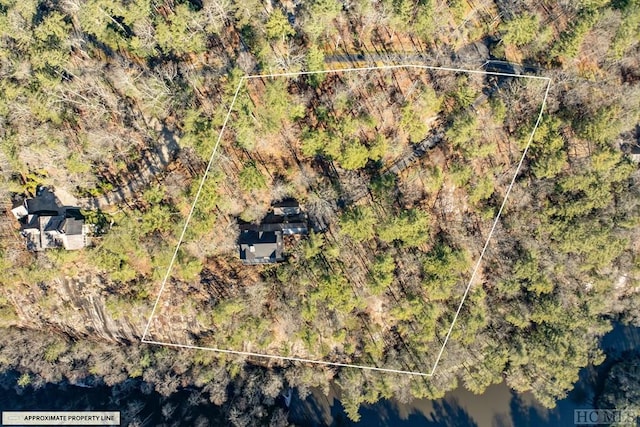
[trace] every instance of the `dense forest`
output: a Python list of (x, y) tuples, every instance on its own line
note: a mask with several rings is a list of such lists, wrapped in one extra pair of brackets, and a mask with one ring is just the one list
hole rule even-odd
[[(516, 136), (520, 130), (526, 145), (529, 125), (537, 118), (547, 81), (515, 81), (509, 77), (493, 83), (503, 88), (486, 103), (484, 76), (402, 67), (308, 76), (325, 78), (317, 90), (300, 83), (287, 88), (290, 78), (257, 78), (246, 81), (246, 90), (239, 92), (218, 160), (207, 178), (179, 250), (179, 259), (159, 303), (161, 307), (181, 308), (182, 321), (161, 322), (151, 332), (157, 342), (168, 335), (199, 346), (248, 351), (430, 373), (469, 278), (469, 270), (484, 244), (501, 201), (523, 151)], [(313, 230), (310, 237), (288, 244), (289, 261), (276, 266), (247, 268), (228, 255), (235, 241), (234, 218), (248, 222), (263, 219), (273, 201), (285, 196), (297, 198), (307, 211)], [(213, 236), (210, 230), (219, 223), (226, 236)], [(434, 145), (416, 154), (415, 147), (424, 144)], [(469, 320), (466, 333), (473, 333), (475, 325)], [(238, 286), (232, 288), (228, 277), (237, 278)], [(193, 285), (193, 274), (200, 274), (200, 283)], [(507, 119), (506, 104), (516, 115)], [(220, 237), (231, 239), (226, 245)]]
[[(640, 2), (636, 0), (586, 0), (567, 2), (430, 0), (196, 1), (18, 1), (0, 0), (0, 198), (3, 208), (0, 232), (0, 370), (20, 373), (11, 386), (25, 389), (53, 382), (121, 384), (134, 377), (165, 396), (194, 385), (203, 391), (196, 397), (221, 407), (232, 425), (287, 425), (286, 415), (273, 404), (280, 392), (295, 387), (301, 395), (336, 384), (349, 417), (357, 420), (360, 404), (392, 397), (404, 402), (417, 398), (436, 398), (461, 385), (476, 393), (504, 380), (516, 392), (530, 391), (548, 408), (571, 389), (581, 368), (604, 360), (597, 341), (616, 320), (640, 324), (638, 165), (626, 148), (640, 143)], [(82, 209), (91, 227), (91, 246), (80, 251), (27, 252), (10, 208), (20, 197), (31, 197), (44, 185)], [(275, 201), (295, 197), (308, 215), (311, 234), (288, 239), (285, 263), (246, 267), (237, 259), (238, 224), (260, 222)], [(430, 373), (488, 236), (490, 242), (432, 378), (139, 344), (163, 282), (165, 286), (148, 331), (152, 340)], [(613, 389), (632, 379), (622, 365), (613, 369), (602, 407), (624, 401)], [(526, 153), (498, 223), (493, 224), (526, 148)], [(489, 71), (480, 73), (423, 68), (419, 65)], [(140, 424), (133, 407), (124, 418), (133, 425)]]

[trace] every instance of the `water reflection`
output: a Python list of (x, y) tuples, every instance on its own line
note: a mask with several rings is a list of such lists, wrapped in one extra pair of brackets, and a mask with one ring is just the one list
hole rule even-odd
[[(542, 407), (530, 393), (516, 394), (504, 384), (490, 386), (483, 395), (477, 396), (463, 389), (456, 390), (435, 401), (423, 399), (406, 404), (385, 400), (360, 408), (361, 421), (356, 424), (347, 418), (334, 387), (328, 396), (316, 391), (303, 400), (294, 392), (289, 415), (289, 421), (302, 426), (377, 426), (400, 427), (415, 426), (438, 427), (509, 427), (532, 426), (546, 427), (573, 426), (573, 409), (593, 409), (597, 390), (602, 388), (606, 374), (616, 361), (625, 358), (632, 350), (640, 350), (640, 328), (618, 326), (603, 338), (601, 345), (608, 359), (598, 368), (589, 367), (582, 370), (576, 388), (551, 411)], [(210, 404), (196, 388), (181, 390), (166, 399), (144, 387), (141, 380), (130, 380), (112, 387), (104, 386), (85, 388), (64, 384), (50, 384), (38, 390), (16, 387), (18, 372), (9, 371), (0, 375), (0, 410), (86, 410), (90, 409), (121, 410), (124, 418), (142, 420), (138, 425), (150, 426), (165, 425), (179, 426), (210, 425), (229, 425), (221, 409)]]
[(609, 368), (627, 352), (640, 349), (640, 328), (618, 325), (602, 339), (601, 347), (607, 355), (606, 361), (598, 367), (589, 367), (581, 370), (579, 381), (565, 399), (558, 401), (556, 407), (550, 410), (541, 406), (530, 393), (517, 394), (511, 391), (504, 383), (492, 386), (479, 396), (463, 389), (458, 389), (445, 395), (444, 398), (434, 401), (424, 399), (405, 404), (387, 400), (383, 400), (373, 405), (365, 405), (360, 409), (361, 419), (359, 423), (354, 423), (348, 419), (338, 399), (337, 390), (331, 390), (329, 397), (317, 391), (303, 401), (294, 395), (289, 419), (301, 425), (318, 426), (330, 425), (337, 426), (377, 426), (400, 427), (410, 426), (443, 427), (515, 427), (528, 426), (551, 427), (574, 425), (574, 409), (593, 409), (596, 391), (601, 387), (605, 375)]

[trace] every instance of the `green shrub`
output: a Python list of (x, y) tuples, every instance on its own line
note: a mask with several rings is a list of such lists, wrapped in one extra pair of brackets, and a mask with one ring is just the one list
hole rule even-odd
[(250, 161), (245, 164), (243, 168), (239, 174), (239, 183), (242, 190), (246, 192), (254, 190), (261, 190), (267, 187), (266, 179), (262, 173), (258, 169), (254, 161)]
[(339, 220), (340, 228), (340, 232), (347, 235), (357, 241), (364, 241), (373, 238), (375, 234), (374, 228), (377, 223), (376, 215), (371, 207), (367, 206), (357, 206), (348, 210), (342, 214)]
[(419, 246), (426, 242), (429, 238), (430, 216), (425, 212), (418, 209), (411, 209), (403, 212), (398, 216), (381, 225), (378, 234), (380, 239), (389, 243), (396, 241), (402, 242), (403, 246)]
[(503, 33), (502, 40), (507, 44), (512, 44), (518, 46), (524, 45), (534, 40), (538, 34), (539, 26), (539, 19), (538, 15), (528, 13), (524, 13), (509, 21), (503, 22), (498, 29)]
[(394, 273), (396, 266), (394, 258), (389, 254), (385, 254), (376, 257), (376, 259), (370, 271), (370, 284), (371, 290), (374, 295), (379, 295), (387, 288), (391, 285), (394, 279)]

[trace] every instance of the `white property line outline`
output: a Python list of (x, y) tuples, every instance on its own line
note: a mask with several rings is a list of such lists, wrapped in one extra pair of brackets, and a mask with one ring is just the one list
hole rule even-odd
[(200, 183), (190, 210), (182, 230), (178, 243), (170, 261), (168, 268), (163, 280), (159, 293), (152, 310), (151, 315), (144, 331), (141, 341), (146, 342), (146, 336), (148, 333), (150, 325), (158, 305), (161, 296), (176, 259), (187, 229), (189, 223), (195, 210), (196, 205), (213, 162), (216, 153), (219, 146), (234, 105), (241, 87), (244, 81), (244, 77), (242, 77), (235, 91), (233, 98), (214, 147), (203, 177)]
[(462, 309), (464, 303), (472, 285), (483, 258), (507, 201), (509, 195), (514, 185), (537, 128), (541, 121), (543, 114), (543, 110), (549, 93), (551, 80), (549, 78), (543, 99), (541, 109), (532, 132), (526, 145), (513, 177), (508, 187), (501, 205), (491, 228), (484, 246), (472, 273), (469, 283), (466, 288), (451, 325), (444, 340), (433, 368), (429, 376), (433, 376), (444, 350), (453, 330), (456, 321)]
[[(141, 339), (142, 343), (179, 348), (212, 351), (222, 353), (265, 358), (275, 360), (284, 360), (330, 366), (357, 368), (373, 371), (396, 373), (427, 377), (433, 376), (439, 363), (473, 283), (487, 249), (523, 163), (536, 131), (542, 119), (551, 84), (551, 78), (547, 77), (505, 73), (411, 64), (393, 65), (296, 72), (242, 76), (236, 89), (204, 173), (174, 252), (163, 280), (148, 321)], [(490, 230), (480, 255), (476, 263), (448, 331), (439, 352), (431, 372), (427, 373), (394, 369), (309, 359), (296, 357), (291, 357), (199, 346), (194, 345), (163, 342), (146, 339), (148, 332), (179, 251), (205, 182), (212, 165), (240, 90), (246, 80), (261, 78), (292, 77), (304, 75), (325, 74), (343, 72), (357, 72), (377, 70), (396, 69), (401, 68), (414, 68), (439, 71), (446, 71), (535, 79), (548, 81), (538, 116), (519, 161), (512, 179), (506, 191), (501, 205)]]

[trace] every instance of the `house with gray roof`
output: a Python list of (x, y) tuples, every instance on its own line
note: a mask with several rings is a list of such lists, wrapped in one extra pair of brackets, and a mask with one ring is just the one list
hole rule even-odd
[(632, 161), (636, 163), (640, 163), (640, 124), (637, 124), (633, 130), (626, 132), (622, 133), (618, 141), (619, 146), (623, 153), (627, 155)]
[(21, 235), (25, 238), (27, 249), (33, 251), (40, 251), (61, 247), (67, 250), (78, 250), (87, 246), (87, 227), (78, 207), (63, 206), (55, 196), (53, 192), (45, 188), (39, 188), (34, 198), (22, 200), (13, 207), (12, 212), (21, 225)]
[(284, 260), (283, 253), (283, 237), (281, 232), (275, 231), (257, 231), (245, 229), (241, 231), (239, 239), (240, 258), (244, 264), (253, 264), (272, 263), (279, 262)]
[(623, 144), (621, 147), (623, 152), (633, 161), (637, 163), (640, 163), (640, 145), (638, 144)]
[(305, 214), (301, 209), (298, 202), (292, 199), (288, 199), (273, 205), (272, 211), (267, 214), (259, 224), (241, 224), (238, 244), (240, 259), (244, 264), (260, 264), (284, 261), (284, 236), (308, 234), (307, 219)]

